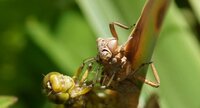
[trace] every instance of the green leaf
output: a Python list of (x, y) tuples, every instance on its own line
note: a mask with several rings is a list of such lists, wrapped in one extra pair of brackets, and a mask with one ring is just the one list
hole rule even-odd
[(193, 9), (198, 20), (199, 23), (200, 21), (200, 13), (199, 9), (200, 11), (199, 0), (190, 0), (187, 2), (189, 2), (192, 8)]
[[(164, 108), (178, 108), (176, 107), (185, 108), (191, 107), (194, 108), (198, 108), (199, 106), (199, 98), (200, 94), (199, 93), (200, 89), (199, 85), (200, 81), (198, 76), (200, 76), (200, 72), (199, 74), (200, 69), (199, 64), (200, 66), (200, 58), (199, 56), (200, 52), (198, 42), (193, 33), (189, 30), (189, 26), (186, 22), (179, 10), (174, 4), (171, 4), (170, 11), (169, 9), (169, 14), (167, 15), (166, 20), (164, 24), (163, 31), (158, 41), (157, 47), (156, 47), (154, 55), (153, 60), (156, 65), (161, 81), (161, 85), (157, 90), (160, 96), (161, 107)], [(146, 85), (144, 87), (144, 93), (149, 95), (152, 88), (151, 88)], [(148, 79), (149, 77), (151, 72), (149, 70)]]
[(16, 103), (17, 99), (16, 97), (10, 96), (0, 96), (0, 108), (7, 108), (13, 104)]

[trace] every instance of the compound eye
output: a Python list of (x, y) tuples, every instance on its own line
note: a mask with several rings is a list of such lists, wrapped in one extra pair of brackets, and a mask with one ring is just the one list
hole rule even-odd
[(43, 83), (44, 93), (47, 94), (48, 98), (52, 101), (56, 103), (61, 104), (65, 103), (70, 97), (70, 94), (69, 94), (73, 88), (74, 88), (75, 84), (74, 80), (70, 77), (59, 73), (57, 72), (51, 72), (44, 76)]
[(44, 76), (43, 81), (43, 86), (45, 89), (49, 91), (52, 90), (52, 84), (50, 80), (50, 76), (53, 75), (60, 75), (60, 73), (56, 72), (52, 72), (48, 73), (48, 74)]
[(68, 76), (63, 75), (57, 72), (51, 72), (45, 76), (43, 80), (43, 84), (44, 88), (48, 89), (48, 91), (52, 91), (51, 90), (56, 93), (61, 92), (65, 92), (74, 86), (75, 84), (72, 78)]
[(108, 45), (108, 47), (113, 54), (117, 48), (118, 42), (116, 39), (113, 39), (109, 41), (107, 47)]
[(49, 79), (49, 81), (51, 85), (54, 92), (61, 92), (62, 90), (62, 85), (58, 75), (51, 75)]

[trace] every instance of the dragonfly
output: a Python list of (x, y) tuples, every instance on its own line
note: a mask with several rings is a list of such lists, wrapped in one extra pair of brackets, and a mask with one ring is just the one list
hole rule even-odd
[[(51, 72), (44, 76), (43, 81), (43, 91), (51, 102), (58, 104), (63, 105), (63, 107), (70, 108), (112, 108), (124, 107), (123, 106), (122, 104), (117, 104), (117, 98), (119, 98), (119, 94), (115, 91), (110, 89), (107, 89), (99, 84), (101, 76), (101, 66), (98, 66), (94, 67), (94, 65), (91, 65), (91, 62), (84, 62), (78, 69), (72, 77), (62, 74), (58, 72)], [(84, 65), (88, 63), (90, 64), (88, 65)], [(90, 73), (92, 77), (90, 79)]]
[[(170, 2), (170, 0), (147, 0), (143, 9), (141, 15), (136, 24), (125, 43), (121, 45), (118, 44), (118, 36), (116, 31), (115, 26), (118, 26), (124, 29), (128, 29), (128, 27), (122, 24), (117, 22), (113, 22), (109, 24), (109, 26), (112, 36), (111, 38), (97, 38), (97, 46), (98, 52), (97, 56), (86, 61), (87, 63), (92, 64), (95, 62), (103, 68), (95, 70), (98, 77), (93, 77), (93, 81), (87, 81), (89, 73), (91, 72), (92, 65), (87, 68), (85, 72), (81, 69), (85, 66), (84, 65), (80, 67), (73, 77), (66, 76), (59, 73), (50, 73), (45, 76), (43, 81), (43, 85), (46, 93), (49, 98), (56, 102), (67, 104), (64, 106), (73, 106), (72, 108), (76, 108), (75, 106), (83, 106), (87, 108), (100, 106), (98, 108), (107, 108), (109, 107), (103, 105), (111, 105), (109, 108), (115, 107), (117, 108), (124, 107), (129, 108), (133, 108), (137, 107), (140, 93), (143, 83), (147, 84), (154, 87), (159, 87), (160, 83), (160, 80), (155, 67), (153, 63), (150, 62), (154, 47), (159, 34), (164, 17)], [(148, 65), (150, 65), (155, 78), (155, 82), (146, 79), (146, 71)], [(81, 77), (80, 73), (82, 72), (84, 73)], [(114, 102), (109, 102), (109, 100), (114, 100)], [(103, 98), (101, 95), (98, 94), (103, 94)]]
[[(76, 107), (78, 108), (82, 106), (84, 106), (85, 94), (87, 94), (92, 88), (96, 82), (97, 80), (98, 72), (96, 72), (100, 70), (95, 70), (95, 74), (96, 73), (90, 81), (89, 78), (89, 74), (91, 74), (93, 70), (94, 66), (93, 64), (93, 68), (90, 62), (89, 65), (86, 66), (85, 63), (81, 65), (72, 77), (62, 74), (58, 72), (51, 72), (44, 76), (43, 81), (43, 91), (51, 101), (57, 104), (64, 104), (68, 106), (70, 106), (74, 108)], [(84, 67), (86, 67), (87, 68), (85, 70)], [(97, 68), (100, 69), (100, 67)]]

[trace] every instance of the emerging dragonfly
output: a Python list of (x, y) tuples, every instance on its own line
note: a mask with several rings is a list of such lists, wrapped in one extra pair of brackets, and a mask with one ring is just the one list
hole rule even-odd
[[(122, 24), (115, 22), (111, 23), (109, 26), (113, 37), (105, 39), (101, 38), (97, 38), (97, 43), (98, 53), (97, 57), (85, 61), (90, 64), (97, 62), (98, 65), (102, 66), (102, 69), (96, 71), (97, 77), (93, 77), (92, 82), (86, 81), (93, 65), (89, 65), (88, 67), (82, 76), (80, 76), (83, 66), (80, 67), (76, 74), (72, 78), (58, 73), (50, 73), (45, 76), (43, 84), (48, 97), (55, 101), (60, 103), (71, 104), (78, 106), (89, 105), (87, 104), (82, 104), (88, 102), (87, 99), (91, 102), (96, 103), (101, 103), (102, 99), (98, 94), (98, 90), (105, 94), (108, 95), (105, 99), (110, 101), (110, 98), (115, 97), (115, 102), (116, 107), (121, 108), (118, 106), (122, 105), (127, 108), (133, 108), (137, 107), (138, 103), (139, 96), (141, 89), (141, 85), (144, 83), (148, 84), (154, 87), (159, 87), (160, 81), (157, 72), (154, 66), (150, 61), (154, 46), (163, 21), (163, 19), (169, 3), (169, 0), (148, 0), (145, 5), (141, 15), (135, 27), (130, 34), (128, 39), (123, 45), (118, 45), (118, 36), (115, 29), (115, 25), (121, 27), (128, 30), (128, 27)], [(150, 63), (156, 82), (149, 81), (145, 78), (146, 74), (145, 66), (149, 65)], [(102, 89), (102, 87), (109, 88), (109, 93), (106, 94), (106, 89)], [(94, 102), (93, 100), (99, 100)], [(98, 107), (101, 108), (106, 108), (104, 107)], [(101, 85), (97, 87), (96, 85)], [(110, 104), (113, 106), (115, 104)], [(126, 99), (123, 98), (126, 97)]]
[[(86, 66), (85, 67), (85, 62), (84, 65), (81, 65), (78, 70), (74, 75), (73, 77), (67, 76), (57, 72), (51, 72), (46, 75), (45, 76), (43, 80), (43, 87), (44, 92), (51, 101), (57, 104), (61, 104), (68, 108), (119, 108), (123, 107), (123, 104), (118, 104), (117, 102), (117, 98), (119, 98), (119, 94), (115, 91), (109, 89), (103, 88), (105, 87), (100, 86), (99, 81), (101, 77), (100, 73), (101, 71), (101, 66), (99, 66), (93, 67), (95, 66), (90, 64)], [(86, 67), (86, 69), (83, 68)], [(90, 77), (91, 74), (91, 79)]]
[[(93, 68), (91, 64), (89, 64), (86, 66), (85, 65), (85, 64), (79, 67), (77, 71), (74, 75), (73, 77), (68, 76), (57, 72), (51, 72), (44, 76), (43, 83), (44, 93), (47, 94), (48, 98), (52, 101), (58, 104), (67, 104), (65, 105), (76, 107), (83, 106), (85, 103), (83, 98), (85, 98), (84, 95), (88, 93), (92, 88), (96, 82), (98, 78), (98, 72), (95, 72), (95, 76), (91, 76), (94, 77), (90, 80), (89, 79), (89, 75), (91, 75), (94, 67)], [(87, 69), (84, 69), (84, 65), (86, 68)], [(95, 69), (94, 69), (96, 71), (100, 71)], [(100, 67), (97, 68), (100, 69)], [(90, 81), (86, 81), (87, 80), (88, 80)]]

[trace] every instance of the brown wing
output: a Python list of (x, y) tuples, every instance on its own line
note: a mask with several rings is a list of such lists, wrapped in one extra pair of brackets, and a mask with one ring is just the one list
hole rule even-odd
[(125, 50), (127, 53), (127, 55), (128, 61), (129, 59), (132, 64), (132, 68), (135, 69), (140, 65), (143, 63), (146, 63), (150, 61), (155, 44), (156, 41), (158, 37), (158, 34), (160, 30), (163, 20), (165, 14), (170, 1), (171, 0), (147, 0), (140, 17), (135, 27), (132, 31), (129, 37), (129, 41), (126, 43)]

